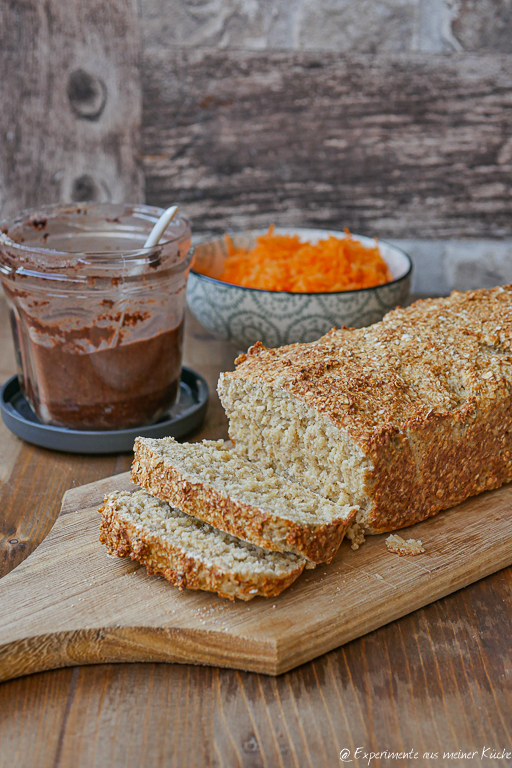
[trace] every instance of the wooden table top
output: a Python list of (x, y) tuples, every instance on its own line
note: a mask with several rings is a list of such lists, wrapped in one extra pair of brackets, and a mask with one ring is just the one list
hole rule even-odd
[[(381, 765), (446, 765), (443, 752), (495, 750), (512, 749), (512, 645), (512, 571), (508, 568), (278, 678), (223, 669), (170, 664), (111, 664), (70, 668), (32, 675), (0, 684), (0, 766), (46, 768), (104, 766), (185, 768), (260, 766), (287, 768), (330, 768), (342, 764), (340, 750), (353, 766), (366, 765), (363, 751), (417, 752), (404, 760), (382, 760)], [(92, 457), (60, 454), (25, 444), (0, 424), (0, 576), (15, 567), (40, 543), (55, 522), (64, 490), (128, 470), (131, 456)], [(214, 389), (219, 371), (232, 368), (236, 350), (214, 339), (189, 316), (187, 325), (184, 362), (206, 376), (212, 391), (209, 412), (203, 428), (191, 439), (227, 437), (227, 423)], [(2, 382), (16, 371), (5, 302), (0, 301), (0, 374)], [(474, 762), (452, 757), (449, 766), (481, 764), (475, 755)], [(437, 759), (422, 758), (425, 753), (438, 753)], [(507, 758), (489, 764), (512, 765)]]

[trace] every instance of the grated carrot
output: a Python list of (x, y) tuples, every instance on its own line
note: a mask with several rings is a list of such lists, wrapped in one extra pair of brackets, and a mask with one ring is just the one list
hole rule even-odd
[(255, 246), (250, 252), (235, 248), (229, 235), (225, 235), (228, 252), (220, 280), (242, 286), (273, 291), (300, 292), (331, 292), (352, 290), (379, 285), (392, 280), (392, 275), (380, 254), (376, 239), (374, 247), (366, 247), (352, 237), (351, 233), (345, 228), (346, 238), (342, 239), (331, 236), (314, 244), (301, 242), (298, 236), (274, 234), (274, 224), (266, 234), (257, 237)]

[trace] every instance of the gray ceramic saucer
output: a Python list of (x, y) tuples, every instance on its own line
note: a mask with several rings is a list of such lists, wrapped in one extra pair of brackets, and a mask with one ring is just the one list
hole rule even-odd
[(17, 436), (33, 444), (54, 450), (85, 454), (104, 454), (132, 452), (135, 437), (140, 436), (158, 438), (166, 436), (180, 438), (201, 425), (205, 415), (208, 401), (208, 386), (204, 378), (190, 368), (182, 367), (180, 394), (179, 400), (167, 417), (150, 426), (112, 431), (83, 431), (45, 425), (40, 422), (32, 410), (21, 392), (17, 375), (12, 377), (0, 389), (0, 407), (2, 419), (7, 427)]

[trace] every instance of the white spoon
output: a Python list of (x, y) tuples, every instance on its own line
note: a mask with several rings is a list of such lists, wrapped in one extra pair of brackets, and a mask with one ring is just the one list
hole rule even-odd
[(155, 224), (148, 237), (143, 247), (146, 248), (150, 248), (158, 244), (167, 227), (178, 211), (178, 206), (175, 205), (170, 207), (163, 213)]
[[(170, 222), (176, 214), (179, 207), (175, 205), (170, 207), (163, 213), (155, 224), (148, 237), (143, 247), (146, 248), (151, 248), (157, 245)], [(121, 297), (119, 304), (122, 308), (120, 318), (113, 338), (110, 345), (113, 347), (117, 346), (120, 330), (123, 324), (126, 310), (126, 297), (124, 281), (121, 287)], [(137, 276), (144, 273), (146, 266), (140, 264), (131, 268), (128, 273), (129, 277)]]

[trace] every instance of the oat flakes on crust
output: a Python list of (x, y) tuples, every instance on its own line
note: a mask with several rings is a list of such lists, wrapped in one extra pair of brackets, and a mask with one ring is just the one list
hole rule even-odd
[(115, 492), (107, 495), (101, 508), (100, 542), (106, 545), (108, 553), (118, 557), (130, 557), (146, 566), (148, 573), (162, 576), (179, 589), (205, 590), (218, 593), (222, 597), (247, 601), (257, 596), (275, 597), (295, 581), (306, 565), (307, 560), (292, 554), (271, 553), (238, 540), (169, 506), (141, 490), (132, 494), (128, 492)]
[[(512, 285), (492, 289), (453, 293), (447, 298), (423, 300), (388, 313), (381, 322), (367, 328), (333, 330), (318, 341), (270, 350), (257, 343), (239, 362), (236, 371), (220, 375), (219, 393), (230, 420), (230, 434), (238, 451), (294, 478), (300, 474), (309, 486), (335, 500), (343, 492), (349, 497), (344, 500), (361, 505), (357, 520), (369, 533), (395, 530), (421, 520), (481, 492), (512, 480)], [(303, 446), (291, 460), (285, 451), (294, 433)], [(279, 424), (272, 414), (279, 407), (283, 438), (279, 445)], [(347, 445), (338, 462), (330, 460), (343, 443)]]

